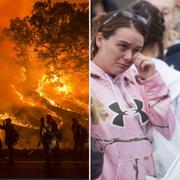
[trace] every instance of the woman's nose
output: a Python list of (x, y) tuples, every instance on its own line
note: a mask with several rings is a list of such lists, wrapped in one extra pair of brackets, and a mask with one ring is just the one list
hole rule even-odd
[(130, 49), (126, 51), (124, 55), (124, 59), (128, 60), (126, 61), (131, 61), (133, 58), (133, 53), (131, 49)]

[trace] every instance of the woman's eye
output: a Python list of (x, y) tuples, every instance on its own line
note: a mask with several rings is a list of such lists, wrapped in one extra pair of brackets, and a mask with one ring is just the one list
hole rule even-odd
[(127, 45), (120, 44), (122, 45), (118, 45), (118, 46), (121, 51), (124, 51), (129, 48), (128, 47)]
[(141, 51), (141, 49), (134, 49), (133, 52), (133, 54), (137, 54), (136, 53)]

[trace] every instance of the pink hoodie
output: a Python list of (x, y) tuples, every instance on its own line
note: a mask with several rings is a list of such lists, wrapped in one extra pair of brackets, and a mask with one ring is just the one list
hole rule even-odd
[(98, 139), (98, 143), (103, 147), (105, 152), (104, 159), (103, 171), (98, 180), (144, 180), (146, 174), (151, 176), (155, 174), (152, 155), (152, 128), (154, 128), (169, 140), (174, 132), (175, 124), (175, 119), (170, 107), (170, 99), (168, 94), (168, 90), (165, 84), (161, 79), (158, 73), (143, 81), (143, 84), (138, 84), (135, 78), (137, 74), (136, 70), (130, 69), (123, 74), (117, 76), (113, 79), (105, 73), (105, 72), (92, 62), (91, 63), (91, 95), (92, 99), (91, 106), (93, 112), (92, 129), (92, 135)]

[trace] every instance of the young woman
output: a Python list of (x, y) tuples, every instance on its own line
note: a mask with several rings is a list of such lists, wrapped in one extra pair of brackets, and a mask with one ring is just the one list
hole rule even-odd
[[(172, 136), (175, 126), (175, 119), (170, 107), (170, 99), (166, 85), (161, 79), (153, 61), (148, 57), (144, 56), (140, 52), (143, 47), (145, 39), (147, 35), (147, 21), (142, 17), (127, 11), (117, 11), (112, 13), (95, 17), (92, 26), (92, 60), (90, 69), (91, 73), (91, 106), (92, 116), (92, 136), (96, 138), (97, 143), (104, 148), (104, 162), (102, 172), (98, 179), (101, 180), (111, 179), (116, 180), (144, 180), (145, 174), (155, 176), (155, 173), (152, 154), (152, 129), (153, 127), (169, 140)], [(133, 63), (137, 69), (130, 68)]]

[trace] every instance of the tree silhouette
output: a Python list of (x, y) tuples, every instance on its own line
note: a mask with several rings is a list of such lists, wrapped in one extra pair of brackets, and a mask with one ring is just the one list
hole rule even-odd
[(54, 65), (56, 69), (57, 67), (58, 61), (58, 57), (59, 53), (64, 51), (66, 47), (67, 41), (65, 41), (67, 38), (67, 31), (69, 24), (71, 21), (71, 16), (72, 16), (74, 12), (72, 6), (67, 3), (60, 3), (52, 4), (51, 1), (47, 1), (49, 2), (38, 2), (34, 5), (32, 15), (30, 19), (30, 24), (31, 24), (34, 36), (35, 51), (37, 52), (39, 57), (42, 59), (49, 60), (49, 63)]
[(16, 58), (13, 58), (14, 62), (19, 65), (23, 67), (24, 67), (26, 76), (27, 76), (28, 72), (29, 64), (29, 53), (28, 49), (32, 43), (32, 34), (29, 22), (28, 21), (29, 17), (28, 16), (21, 20), (20, 18), (11, 19), (10, 26), (9, 28), (4, 28), (2, 32), (12, 39), (11, 40), (15, 43), (14, 49), (16, 53)]
[[(88, 3), (79, 4), (70, 4), (66, 2), (57, 2), (55, 3), (50, 0), (47, 1), (38, 1), (34, 4), (31, 15), (24, 18), (22, 20), (18, 18), (11, 20), (10, 27), (5, 29), (6, 33), (9, 33), (9, 36), (16, 46), (15, 48), (17, 57), (18, 59), (17, 63), (23, 66), (27, 69), (29, 62), (29, 54), (32, 49), (39, 59), (45, 61), (46, 65), (53, 66), (53, 70), (56, 72), (66, 67), (65, 64), (75, 58), (78, 65), (83, 65), (85, 61), (84, 60), (88, 55)], [(63, 56), (64, 53), (67, 56)]]

